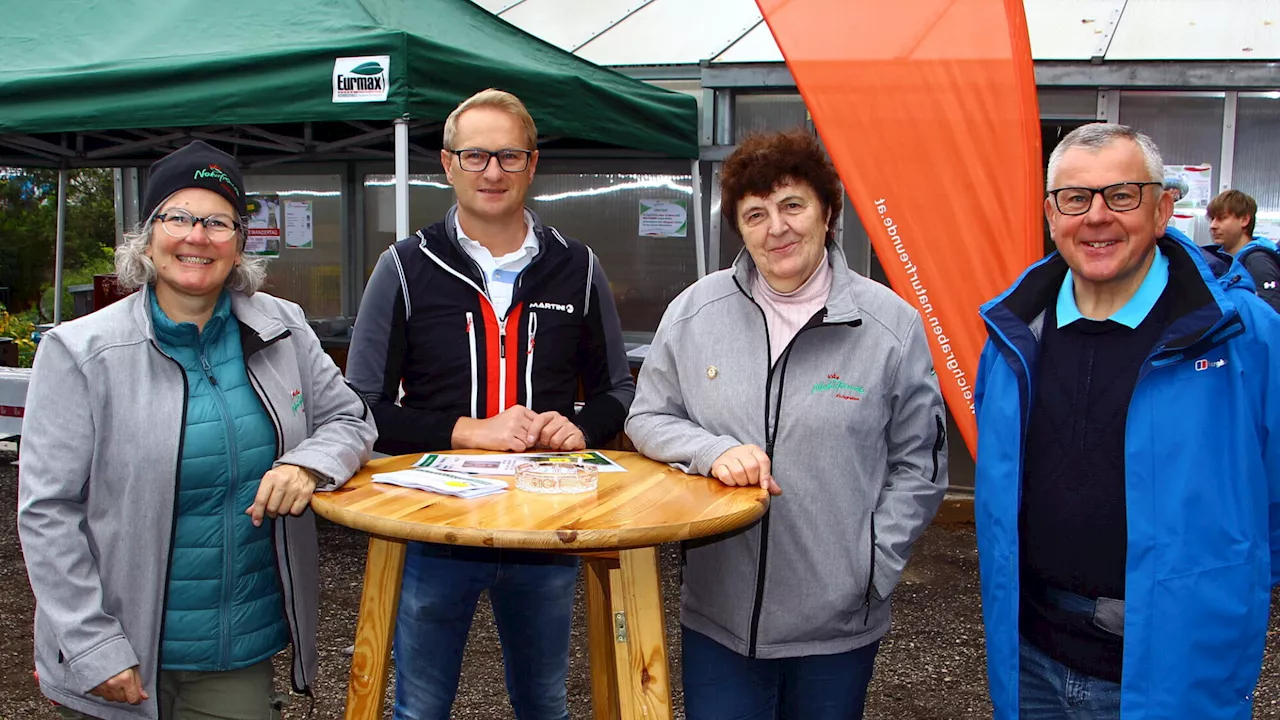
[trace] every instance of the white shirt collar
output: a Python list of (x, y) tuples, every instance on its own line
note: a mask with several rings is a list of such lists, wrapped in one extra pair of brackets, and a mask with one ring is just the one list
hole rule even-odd
[[(526, 233), (523, 243), (518, 250), (498, 258), (494, 258), (495, 262), (499, 266), (521, 258), (527, 253), (530, 259), (536, 256), (540, 249), (540, 244), (534, 232), (534, 219), (531, 212), (527, 208), (524, 212), (525, 217)], [(468, 245), (474, 250), (484, 249), (487, 253), (488, 251), (482, 244), (466, 235), (455, 215), (455, 229), (459, 241)]]

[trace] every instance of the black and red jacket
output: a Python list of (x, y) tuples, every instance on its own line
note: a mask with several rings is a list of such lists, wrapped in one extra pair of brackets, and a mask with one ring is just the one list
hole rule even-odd
[[(619, 319), (604, 271), (591, 249), (532, 219), (540, 251), (518, 277), (507, 316), (496, 316), (480, 269), (456, 238), (455, 206), (440, 222), (390, 246), (381, 256), (367, 284), (353, 331), (346, 369), (347, 379), (372, 407), (379, 432), (376, 451), (398, 454), (450, 449), (453, 429), (459, 417), (489, 418), (518, 403), (536, 412), (558, 411), (582, 428), (588, 448), (601, 447), (621, 430), (635, 391), (623, 344)], [(579, 380), (585, 393), (585, 405), (574, 415)]]

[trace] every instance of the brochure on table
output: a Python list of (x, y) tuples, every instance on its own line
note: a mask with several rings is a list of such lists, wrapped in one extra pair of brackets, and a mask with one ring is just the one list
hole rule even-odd
[(473, 475), (514, 477), (519, 464), (530, 462), (577, 463), (595, 466), (598, 472), (626, 472), (624, 468), (597, 451), (469, 455), (454, 455), (438, 453), (427, 453), (415, 463), (415, 467), (429, 468), (446, 472)]
[(426, 467), (413, 467), (408, 469), (385, 473), (376, 473), (371, 477), (374, 482), (394, 485), (465, 498), (473, 498), (503, 492), (509, 488), (505, 481), (470, 475), (441, 471)]

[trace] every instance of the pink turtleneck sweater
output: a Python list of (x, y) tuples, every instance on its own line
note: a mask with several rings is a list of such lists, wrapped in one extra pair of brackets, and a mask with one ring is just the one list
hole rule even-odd
[(772, 289), (757, 270), (752, 271), (752, 295), (764, 312), (769, 336), (771, 354), (770, 363), (774, 364), (802, 326), (816, 313), (825, 306), (829, 294), (832, 278), (832, 270), (828, 261), (826, 253), (816, 270), (802, 286), (790, 293), (780, 293)]

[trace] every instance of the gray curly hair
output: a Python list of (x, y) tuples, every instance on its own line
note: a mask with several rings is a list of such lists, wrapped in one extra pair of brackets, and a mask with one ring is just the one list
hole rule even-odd
[[(155, 282), (157, 274), (154, 264), (145, 251), (152, 239), (152, 217), (124, 234), (122, 244), (116, 248), (115, 259), (117, 282), (125, 288), (132, 290)], [(233, 268), (224, 283), (225, 287), (251, 295), (261, 289), (265, 281), (267, 262), (265, 258), (245, 255), (243, 251), (243, 235), (238, 239), (241, 244), (240, 263)], [(247, 221), (241, 217), (241, 228), (245, 227)]]

